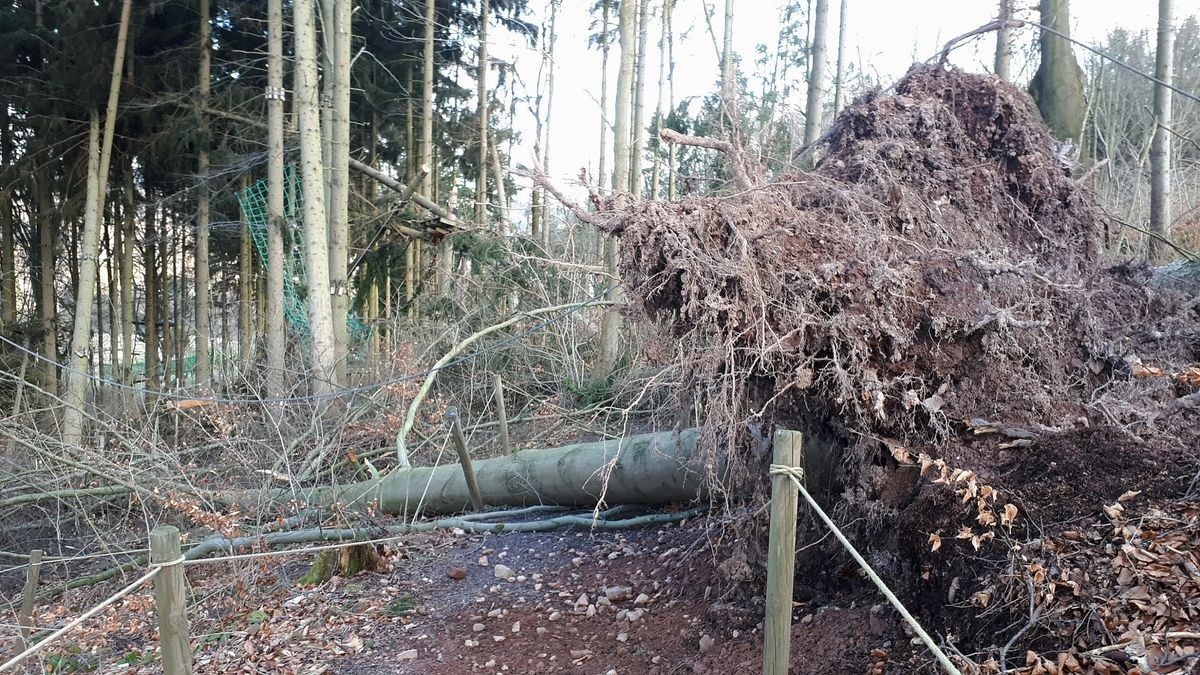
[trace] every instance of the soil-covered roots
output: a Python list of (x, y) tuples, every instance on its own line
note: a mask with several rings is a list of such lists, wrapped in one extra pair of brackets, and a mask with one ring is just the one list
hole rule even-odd
[[(997, 571), (1008, 566), (1006, 546), (1039, 536), (1037, 528), (1095, 515), (1129, 490), (1142, 490), (1145, 499), (1178, 497), (1195, 472), (1200, 435), (1194, 394), (1200, 386), (1200, 314), (1194, 294), (1150, 282), (1150, 270), (1104, 256), (1105, 225), (1090, 194), (1071, 178), (1072, 158), (1053, 141), (1026, 93), (994, 78), (934, 68), (914, 69), (890, 95), (868, 94), (839, 116), (815, 171), (793, 173), (733, 198), (690, 198), (676, 203), (612, 201), (603, 218), (622, 243), (621, 273), (635, 311), (659, 322), (686, 345), (684, 367), (706, 398), (709, 444), (731, 468), (726, 488), (755, 482), (765, 475), (767, 429), (776, 424), (840, 440), (843, 454), (808, 470), (829, 502), (902, 591), (942, 633), (951, 625), (964, 647), (994, 645), (997, 628), (1015, 632), (1014, 615), (1024, 614), (1025, 579), (1013, 577), (1005, 611), (963, 600), (985, 589), (999, 602)], [(1040, 633), (1028, 631), (1021, 646)]]

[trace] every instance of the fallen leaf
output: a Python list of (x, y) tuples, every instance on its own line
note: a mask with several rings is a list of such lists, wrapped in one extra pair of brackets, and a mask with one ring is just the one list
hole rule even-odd
[(931, 533), (929, 536), (929, 542), (931, 545), (931, 552), (938, 551), (942, 544), (942, 538), (937, 534)]

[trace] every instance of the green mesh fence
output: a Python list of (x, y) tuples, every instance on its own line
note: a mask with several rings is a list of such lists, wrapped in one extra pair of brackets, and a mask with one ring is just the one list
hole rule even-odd
[[(284, 261), (284, 309), (287, 322), (301, 339), (306, 343), (311, 335), (306, 303), (308, 288), (304, 258), (304, 242), (299, 226), (302, 216), (303, 195), (299, 177), (293, 165), (285, 165), (284, 176), (284, 195), (283, 228), (285, 254)], [(257, 251), (265, 267), (268, 263), (267, 241), (268, 209), (268, 180), (260, 179), (242, 191), (237, 197), (244, 217), (247, 223)], [(350, 335), (356, 339), (368, 336), (371, 329), (350, 313), (347, 317), (347, 325)]]

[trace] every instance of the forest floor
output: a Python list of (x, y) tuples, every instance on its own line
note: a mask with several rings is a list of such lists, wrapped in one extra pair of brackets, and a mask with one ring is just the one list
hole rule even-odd
[[(720, 597), (725, 570), (716, 556), (714, 518), (701, 518), (683, 524), (606, 532), (572, 531), (475, 535), (452, 531), (417, 534), (385, 549), (385, 569), (305, 587), (296, 584), (312, 562), (312, 556), (281, 556), (191, 569), (188, 574), (197, 673), (653, 673), (747, 673), (761, 669), (762, 603), (752, 598)], [(793, 636), (793, 673), (884, 673), (894, 645), (909, 641), (880, 597), (865, 587), (820, 595), (806, 592), (799, 579), (800, 594), (813, 599), (796, 603)], [(157, 632), (151, 591), (148, 587), (101, 614), (47, 653), (40, 672), (157, 672)], [(103, 585), (72, 597), (70, 608), (58, 602), (37, 612), (37, 625), (61, 624), (112, 590)], [(918, 653), (904, 664), (891, 663), (892, 672), (913, 672), (925, 656)]]

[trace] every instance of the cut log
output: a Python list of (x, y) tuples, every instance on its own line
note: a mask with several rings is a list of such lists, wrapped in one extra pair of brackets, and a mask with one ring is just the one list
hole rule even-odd
[[(700, 431), (691, 429), (679, 433), (667, 432), (546, 449), (525, 449), (510, 455), (477, 461), (473, 464), (483, 503), (488, 506), (520, 506), (536, 504), (591, 505), (602, 501), (609, 504), (655, 503), (690, 501), (703, 496), (704, 479), (713, 468), (705, 465), (707, 458), (695, 451)], [(326, 488), (314, 493), (309, 501), (326, 503), (363, 504), (376, 501), (382, 511), (394, 514), (443, 514), (463, 511), (471, 505), (470, 495), (460, 465), (450, 464), (433, 467), (399, 468), (380, 478), (348, 486)]]

